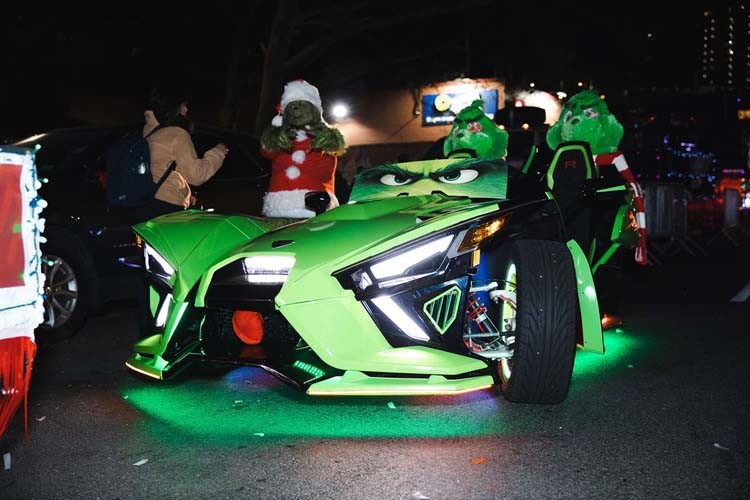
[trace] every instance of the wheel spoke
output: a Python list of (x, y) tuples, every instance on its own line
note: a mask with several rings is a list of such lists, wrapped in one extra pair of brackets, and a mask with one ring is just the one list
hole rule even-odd
[(50, 284), (54, 283), (54, 279), (56, 274), (59, 269), (61, 264), (61, 260), (58, 258), (56, 258), (48, 276), (48, 281)]
[(54, 327), (56, 316), (55, 318), (55, 313), (51, 303), (49, 300), (45, 300), (43, 306), (47, 316), (47, 319), (44, 324), (45, 325), (51, 328)]
[(55, 286), (57, 288), (69, 283), (74, 280), (75, 280), (75, 276), (71, 273), (59, 281), (54, 284), (54, 288)]

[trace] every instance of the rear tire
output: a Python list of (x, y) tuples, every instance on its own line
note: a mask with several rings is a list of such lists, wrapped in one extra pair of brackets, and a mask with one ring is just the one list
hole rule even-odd
[[(568, 391), (574, 362), (577, 309), (576, 283), (572, 259), (566, 246), (560, 242), (537, 240), (519, 240), (512, 243), (495, 263), (492, 275), (500, 277), (516, 276), (515, 338), (512, 357), (498, 361), (498, 371), (499, 389), (506, 399), (513, 402), (555, 404), (564, 400)], [(499, 327), (508, 314), (507, 304), (501, 302), (498, 321)]]

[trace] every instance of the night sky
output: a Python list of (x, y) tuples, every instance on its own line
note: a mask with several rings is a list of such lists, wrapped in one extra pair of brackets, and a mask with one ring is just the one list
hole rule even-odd
[[(695, 83), (700, 54), (701, 5), (672, 2), (572, 3), (549, 6), (480, 0), (454, 1), (375, 1), (329, 2), (300, 0), (297, 21), (291, 26), (288, 59), (293, 61), (285, 78), (306, 78), (324, 90), (414, 87), (461, 76), (503, 78), (511, 89), (534, 81), (540, 89), (557, 90), (561, 85), (571, 91), (575, 81), (588, 81), (603, 91), (627, 88), (690, 87)], [(154, 81), (166, 75), (186, 81), (197, 99), (225, 95), (228, 80), (237, 80), (241, 100), (257, 100), (264, 58), (278, 2), (245, 1), (241, 6), (221, 1), (190, 8), (184, 3), (169, 6), (130, 2), (116, 7), (101, 2), (85, 9), (65, 2), (42, 7), (35, 4), (5, 8), (2, 42), (5, 73), (0, 102), (4, 111), (0, 131), (5, 136), (70, 124), (67, 110), (69, 95), (142, 96)]]

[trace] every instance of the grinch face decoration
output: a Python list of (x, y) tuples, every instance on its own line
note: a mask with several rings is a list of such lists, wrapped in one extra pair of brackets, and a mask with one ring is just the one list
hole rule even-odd
[(440, 192), (453, 196), (467, 196), (477, 198), (504, 198), (506, 194), (507, 178), (507, 164), (502, 160), (472, 159), (450, 159), (421, 161), (378, 166), (365, 169), (357, 177), (349, 199), (356, 201), (362, 201), (394, 196), (408, 196), (423, 195)]
[(589, 143), (593, 154), (613, 153), (617, 150), (624, 133), (623, 127), (615, 117), (610, 113), (607, 105), (598, 94), (592, 91), (583, 91), (573, 96), (565, 105), (561, 113), (561, 117), (549, 130), (547, 134), (547, 142), (550, 148), (555, 149), (561, 142), (574, 141), (584, 141)]
[(471, 150), (475, 152), (477, 158), (502, 159), (507, 155), (508, 133), (497, 126), (483, 111), (483, 102), (477, 99), (457, 114), (450, 132), (444, 142), (443, 152), (446, 157), (450, 157), (454, 153), (460, 150)]

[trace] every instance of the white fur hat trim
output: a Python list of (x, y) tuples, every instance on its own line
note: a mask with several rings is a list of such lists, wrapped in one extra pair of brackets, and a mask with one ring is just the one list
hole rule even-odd
[(323, 114), (322, 104), (318, 89), (304, 80), (294, 80), (286, 84), (280, 103), (282, 114), (289, 102), (300, 101), (306, 101), (311, 103)]
[(277, 127), (281, 127), (283, 123), (283, 118), (282, 116), (277, 114), (272, 120), (271, 122), (272, 126)]

